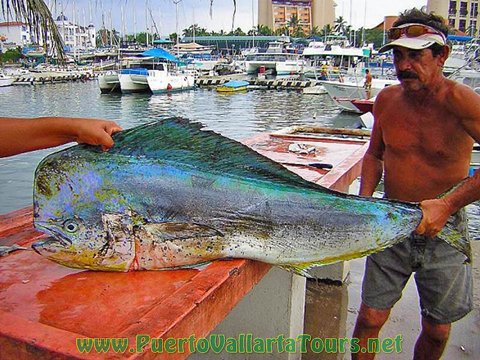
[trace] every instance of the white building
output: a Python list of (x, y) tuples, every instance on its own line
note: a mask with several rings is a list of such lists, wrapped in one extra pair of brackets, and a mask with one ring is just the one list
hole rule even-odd
[(25, 46), (32, 43), (32, 38), (29, 30), (28, 25), (22, 22), (0, 22), (0, 41), (7, 44), (14, 44), (17, 46)]
[(82, 51), (96, 47), (96, 31), (95, 26), (91, 24), (85, 27), (71, 22), (68, 19), (65, 15), (61, 14), (62, 15), (58, 16), (55, 22), (61, 37), (67, 50), (73, 52), (78, 51)]

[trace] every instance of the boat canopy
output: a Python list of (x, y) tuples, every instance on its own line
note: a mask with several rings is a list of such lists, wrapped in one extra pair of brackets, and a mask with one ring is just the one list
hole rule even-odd
[(141, 55), (146, 57), (150, 57), (162, 59), (173, 62), (179, 62), (179, 60), (172, 54), (165, 50), (161, 48), (155, 48), (144, 51)]
[(466, 42), (470, 41), (474, 38), (472, 36), (458, 35), (448, 35), (447, 40), (453, 41)]
[(248, 81), (240, 80), (231, 80), (223, 84), (224, 87), (228, 87), (235, 88), (244, 87), (249, 85), (249, 83)]

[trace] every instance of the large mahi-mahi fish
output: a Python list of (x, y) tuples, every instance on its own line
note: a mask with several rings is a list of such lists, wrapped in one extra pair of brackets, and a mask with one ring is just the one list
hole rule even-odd
[[(421, 219), (422, 213), (417, 204), (354, 196), (335, 192), (307, 181), (274, 162), (243, 145), (211, 131), (202, 131), (202, 125), (177, 118), (172, 118), (123, 131), (114, 135), (115, 145), (106, 153), (94, 146), (78, 145), (50, 155), (41, 162), (36, 170), (34, 191), (34, 226), (52, 237), (32, 245), (36, 251), (54, 261), (70, 267), (112, 271), (155, 270), (188, 267), (221, 258), (249, 258), (277, 265), (305, 275), (310, 267), (358, 257), (384, 249), (402, 240), (414, 230)], [(461, 234), (448, 224), (442, 235), (445, 240), (463, 252), (468, 247), (461, 242)]]

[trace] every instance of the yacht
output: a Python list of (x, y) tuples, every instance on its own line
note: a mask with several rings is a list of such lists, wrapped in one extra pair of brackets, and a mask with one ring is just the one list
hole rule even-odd
[[(286, 51), (284, 42), (275, 41), (269, 43), (266, 52), (259, 52), (252, 54), (246, 56), (245, 61), (246, 70), (248, 74), (256, 74), (262, 66), (266, 71), (270, 70), (278, 74), (277, 64), (287, 62), (285, 61), (290, 61), (290, 68), (296, 70), (301, 69), (302, 65), (301, 61), (298, 65), (291, 65), (299, 60), (299, 55), (288, 53)], [(289, 72), (284, 74), (290, 74), (291, 69), (288, 69)], [(288, 70), (280, 70), (284, 72)]]

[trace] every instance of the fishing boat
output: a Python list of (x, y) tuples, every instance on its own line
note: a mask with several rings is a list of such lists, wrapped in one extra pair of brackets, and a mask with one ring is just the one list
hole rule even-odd
[(249, 83), (248, 81), (240, 80), (231, 80), (219, 86), (216, 89), (217, 92), (229, 93), (236, 92), (247, 91), (247, 86), (248, 88)]
[(6, 75), (2, 73), (0, 73), (0, 87), (4, 87), (12, 85), (14, 81), (14, 78)]
[(352, 104), (363, 114), (365, 113), (372, 112), (375, 99), (375, 96), (374, 98), (366, 99), (355, 99), (351, 100)]
[(362, 113), (352, 102), (352, 100), (359, 99), (368, 99), (375, 96), (384, 88), (391, 85), (398, 84), (398, 80), (388, 79), (382, 79), (374, 78), (372, 81), (372, 86), (369, 92), (363, 87), (363, 79), (344, 80), (343, 82), (337, 81), (319, 81), (325, 88), (329, 95), (336, 103), (340, 107), (344, 110), (357, 113)]

